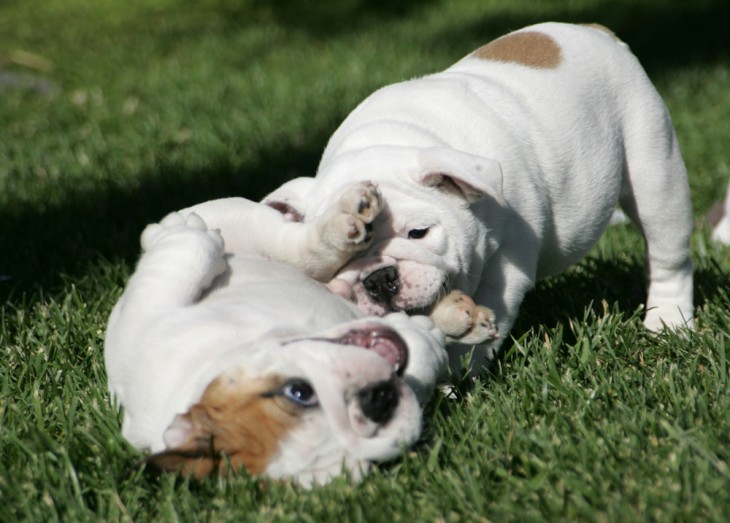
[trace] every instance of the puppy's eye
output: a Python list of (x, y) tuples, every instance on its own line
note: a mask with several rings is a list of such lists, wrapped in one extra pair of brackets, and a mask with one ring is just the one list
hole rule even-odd
[(314, 390), (310, 384), (307, 381), (299, 379), (294, 379), (286, 383), (281, 390), (282, 395), (297, 405), (307, 407), (313, 407), (318, 405), (318, 399)]
[(425, 237), (429, 231), (429, 228), (424, 228), (420, 229), (411, 229), (408, 233), (408, 239), (421, 239)]

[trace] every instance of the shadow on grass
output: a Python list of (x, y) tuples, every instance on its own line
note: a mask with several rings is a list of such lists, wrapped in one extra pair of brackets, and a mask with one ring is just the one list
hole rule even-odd
[[(413, 14), (419, 10), (425, 9), (437, 0), (334, 0), (313, 2), (309, 0), (268, 0), (257, 4), (263, 15), (268, 14), (283, 26), (307, 32), (311, 36), (320, 39), (325, 39), (347, 32), (366, 29), (370, 26), (385, 23), (390, 20), (396, 20)], [(247, 2), (229, 2), (229, 4), (238, 5), (243, 12), (238, 13), (239, 20), (248, 11)], [(236, 15), (236, 7), (231, 13)]]
[[(12, 256), (5, 256), (0, 267), (0, 300), (5, 301), (11, 296), (39, 289), (52, 293), (63, 284), (64, 276), (74, 278), (86, 273), (90, 265), (102, 259), (123, 260), (130, 264), (135, 262), (140, 252), (139, 237), (146, 224), (159, 221), (166, 213), (204, 201), (229, 196), (241, 196), (257, 201), (285, 181), (292, 171), (309, 175), (315, 172), (321, 151), (319, 146), (311, 144), (300, 148), (269, 151), (261, 154), (255, 167), (245, 170), (237, 169), (227, 162), (213, 159), (204, 171), (191, 171), (175, 164), (159, 164), (154, 171), (140, 176), (140, 183), (134, 187), (119, 187), (112, 180), (92, 193), (84, 190), (70, 190), (65, 193), (61, 204), (40, 210), (29, 206), (11, 209), (0, 209), (0, 252), (13, 252)], [(322, 134), (316, 137), (318, 143), (324, 143), (326, 136)]]
[[(517, 338), (536, 325), (552, 326), (560, 323), (567, 326), (570, 320), (582, 320), (587, 306), (600, 318), (604, 313), (603, 300), (615, 307), (628, 318), (646, 301), (645, 259), (596, 258), (592, 257), (583, 260), (576, 268), (538, 283), (535, 289), (527, 295), (521, 307), (520, 314), (513, 328), (512, 335)], [(720, 268), (696, 267), (694, 273), (694, 303), (698, 307), (708, 302), (716, 301), (727, 284), (728, 277)]]

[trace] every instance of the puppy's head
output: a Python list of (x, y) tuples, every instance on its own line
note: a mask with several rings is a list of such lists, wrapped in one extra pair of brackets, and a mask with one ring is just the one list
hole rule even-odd
[[(391, 311), (421, 311), (431, 306), (450, 289), (457, 288), (468, 294), (473, 292), (483, 265), (499, 245), (505, 206), (502, 195), (502, 174), (499, 162), (447, 148), (384, 147), (377, 146), (340, 156), (324, 167), (323, 178), (354, 180), (369, 179), (378, 185), (384, 197), (386, 207), (374, 224), (374, 235), (371, 247), (342, 268), (330, 285), (334, 291), (356, 302), (361, 310), (369, 314), (382, 315)], [(475, 206), (480, 206), (480, 213), (474, 213)]]
[(149, 457), (146, 462), (163, 469), (201, 477), (218, 471), (220, 464), (226, 462), (234, 468), (245, 468), (252, 474), (278, 478), (294, 478), (304, 485), (323, 482), (347, 469), (354, 479), (359, 479), (371, 462), (392, 459), (417, 440), (421, 431), (421, 412), (417, 398), (401, 377), (408, 364), (408, 349), (405, 340), (382, 319), (356, 322), (313, 336), (263, 341), (254, 349), (246, 348), (233, 358), (231, 366), (208, 385), (198, 402), (174, 419), (164, 434), (166, 450)]

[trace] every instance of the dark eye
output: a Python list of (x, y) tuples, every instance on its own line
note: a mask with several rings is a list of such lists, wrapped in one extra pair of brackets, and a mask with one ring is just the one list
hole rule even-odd
[(281, 389), (281, 394), (295, 404), (306, 407), (313, 407), (318, 405), (318, 400), (314, 390), (310, 384), (306, 381), (298, 379), (288, 381)]
[(427, 228), (423, 228), (421, 229), (413, 229), (408, 232), (408, 239), (421, 239), (425, 237), (429, 231), (429, 229)]

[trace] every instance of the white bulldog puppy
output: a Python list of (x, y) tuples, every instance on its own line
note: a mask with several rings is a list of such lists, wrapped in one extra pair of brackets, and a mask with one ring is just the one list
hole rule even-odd
[(712, 239), (726, 245), (730, 245), (730, 185), (727, 192), (722, 200), (718, 202), (712, 207), (708, 213), (707, 218), (712, 227)]
[[(298, 179), (263, 200), (306, 220), (317, 220), (350, 183), (371, 179), (383, 193), (387, 209), (376, 219), (373, 243), (339, 271), (334, 287), (368, 313), (382, 315), (392, 311), (423, 312), (448, 290), (459, 289), (495, 312), (496, 324), (473, 354), (474, 369), (487, 362), (510, 330), (524, 296), (537, 279), (562, 271), (585, 255), (607, 227), (617, 203), (641, 231), (647, 244), (648, 284), (645, 324), (650, 330), (693, 326), (693, 276), (689, 250), (692, 216), (687, 175), (667, 109), (633, 53), (605, 27), (544, 23), (513, 32), (481, 47), (442, 72), (382, 88), (363, 101), (331, 136), (315, 178)], [(449, 351), (454, 366), (469, 347)]]
[(166, 217), (161, 223), (148, 226), (142, 235), (143, 254), (109, 320), (105, 343), (105, 359), (111, 393), (124, 409), (123, 434), (135, 447), (155, 453), (145, 461), (166, 470), (177, 470), (199, 477), (216, 471), (220, 462), (272, 478), (292, 478), (302, 484), (322, 483), (346, 469), (357, 481), (372, 462), (392, 459), (417, 440), (421, 432), (421, 402), (428, 397), (447, 364), (443, 333), (427, 318), (397, 313), (371, 318), (309, 276), (328, 278), (356, 252), (370, 245), (370, 225), (381, 210), (381, 199), (374, 185), (360, 184), (343, 193), (318, 219), (296, 224), (269, 207), (238, 198), (208, 202)]

